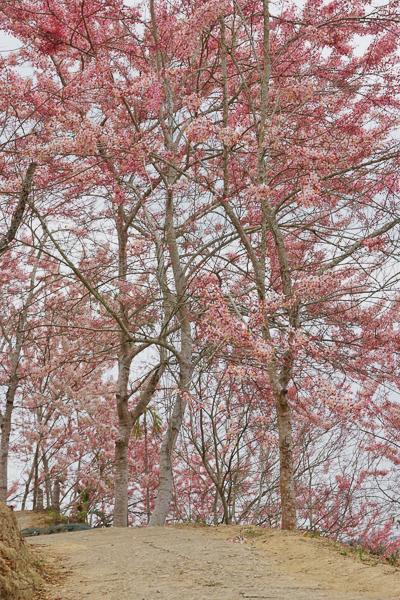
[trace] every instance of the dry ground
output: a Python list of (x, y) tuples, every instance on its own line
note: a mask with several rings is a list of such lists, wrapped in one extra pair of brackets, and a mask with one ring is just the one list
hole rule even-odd
[[(345, 556), (326, 539), (305, 537), (300, 533), (290, 533), (253, 527), (225, 526), (214, 528), (188, 524), (157, 528), (101, 529), (29, 538), (28, 541), (45, 560), (47, 565), (59, 573), (56, 585), (49, 585), (41, 598), (71, 600), (235, 600), (254, 598), (280, 600), (400, 600), (400, 571), (387, 564), (380, 563), (373, 566), (376, 560), (366, 557), (362, 563), (355, 551)], [(241, 537), (247, 538), (244, 543), (230, 541)]]
[(19, 533), (19, 527), (15, 516), (6, 505), (6, 504), (0, 501), (0, 599), (3, 600), (27, 600), (32, 599), (38, 589), (40, 589), (44, 582), (37, 570), (37, 566), (34, 559)]

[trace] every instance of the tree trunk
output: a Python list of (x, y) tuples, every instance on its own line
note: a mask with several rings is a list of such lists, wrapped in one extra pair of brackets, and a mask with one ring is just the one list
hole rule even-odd
[(159, 487), (156, 502), (148, 524), (150, 526), (164, 525), (166, 519), (168, 514), (172, 498), (173, 482), (173, 453), (175, 446), (183, 420), (187, 402), (180, 394), (175, 403), (172, 415), (169, 422), (167, 431), (163, 440), (160, 452)]
[(37, 459), (34, 466), (34, 479), (33, 500), (33, 510), (37, 510), (38, 492), (38, 488), (39, 490), (38, 483), (39, 463), (38, 459)]
[[(118, 359), (118, 386), (116, 398), (118, 421), (118, 432), (115, 444), (115, 501), (113, 527), (128, 527), (128, 448), (133, 423), (128, 407), (128, 390), (130, 370), (134, 355), (130, 351), (129, 337), (126, 333), (129, 329), (129, 320), (126, 308), (123, 302), (119, 301), (119, 316), (126, 330), (120, 329), (119, 335), (120, 349)], [(126, 281), (128, 268), (127, 259), (127, 230), (125, 226), (125, 213), (123, 205), (119, 205), (116, 217), (116, 227), (118, 235), (118, 273), (120, 281)]]
[(42, 457), (43, 468), (45, 476), (44, 479), (44, 483), (46, 499), (46, 507), (53, 507), (53, 494), (51, 484), (51, 478), (50, 474), (48, 461), (46, 456), (46, 452), (44, 450)]
[(60, 513), (60, 483), (58, 479), (54, 482), (52, 493), (52, 507), (55, 512)]
[[(173, 272), (176, 291), (176, 307), (180, 322), (181, 338), (181, 346), (179, 358), (180, 373), (179, 388), (180, 392), (177, 398), (160, 451), (159, 487), (154, 509), (149, 521), (149, 526), (163, 525), (168, 514), (172, 498), (173, 482), (173, 452), (183, 420), (187, 402), (183, 394), (187, 389), (191, 379), (192, 371), (192, 343), (191, 328), (187, 292), (187, 284), (182, 267), (174, 227), (174, 206), (172, 192), (168, 190), (166, 201), (166, 213), (165, 224), (166, 238)], [(173, 180), (172, 173), (170, 173), (171, 183)]]
[[(133, 426), (146, 409), (155, 391), (165, 369), (164, 363), (157, 368), (149, 379), (145, 389), (142, 393), (139, 401), (133, 410), (129, 412), (128, 405), (128, 387), (130, 368), (131, 363), (133, 359), (133, 354), (125, 353), (119, 364), (118, 391), (116, 396), (117, 400), (118, 426), (118, 432), (115, 444), (115, 497), (114, 516), (113, 527), (128, 527), (128, 471), (129, 467), (128, 458), (128, 454), (129, 442)], [(120, 353), (125, 351), (123, 346)]]
[(294, 476), (292, 428), (291, 410), (286, 395), (286, 391), (282, 391), (276, 403), (279, 438), (280, 476), (280, 488), (282, 512), (282, 530), (296, 530), (296, 502)]
[(37, 491), (37, 505), (36, 507), (38, 511), (43, 511), (44, 509), (44, 497), (43, 490), (40, 488), (38, 488)]
[(1, 419), (1, 431), (0, 454), (0, 500), (5, 503), (7, 502), (7, 490), (8, 468), (8, 463), (9, 443), (11, 428), (11, 418), (14, 405), (14, 400), (19, 381), (18, 376), (12, 375), (6, 396), (6, 405), (5, 412)]
[(212, 508), (213, 514), (214, 526), (218, 526), (219, 522), (218, 513), (218, 502), (219, 494), (217, 489), (216, 488), (213, 505), (213, 510)]
[(39, 444), (37, 444), (31, 468), (29, 474), (28, 479), (25, 485), (25, 489), (22, 504), (21, 510), (24, 511), (26, 507), (26, 504), (30, 490), (30, 487), (34, 473), (36, 464), (38, 459), (39, 448)]
[[(128, 450), (130, 437), (133, 423), (128, 408), (128, 386), (131, 360), (129, 356), (129, 348), (128, 341), (124, 339), (124, 343), (121, 346), (121, 353), (119, 362), (118, 391), (116, 395), (118, 420), (118, 432), (115, 444), (115, 501), (113, 527), (128, 527)], [(121, 333), (120, 337), (125, 335)]]
[(115, 503), (113, 527), (127, 527), (128, 523), (128, 449), (131, 430), (130, 424), (124, 424), (120, 422), (118, 434), (115, 444)]
[(148, 447), (147, 424), (147, 414), (145, 411), (144, 416), (144, 430), (145, 452), (145, 465), (146, 487), (146, 505), (147, 523), (149, 523), (151, 513), (150, 506), (150, 487), (148, 478), (149, 474), (149, 464)]

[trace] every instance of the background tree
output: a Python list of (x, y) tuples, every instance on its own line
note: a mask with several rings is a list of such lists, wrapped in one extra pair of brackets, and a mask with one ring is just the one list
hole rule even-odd
[[(1, 274), (2, 283), (0, 293), (1, 301), (0, 318), (2, 363), (1, 376), (2, 384), (6, 390), (4, 411), (0, 415), (1, 440), (0, 445), (0, 500), (7, 503), (8, 458), (13, 409), (16, 395), (22, 379), (27, 376), (28, 365), (26, 358), (27, 346), (32, 342), (29, 330), (33, 303), (38, 302), (38, 296), (43, 293), (44, 285), (37, 273), (42, 253), (42, 247), (36, 252), (32, 250), (28, 255), (22, 255), (17, 252), (8, 254), (2, 257)], [(42, 237), (42, 246), (46, 241)]]

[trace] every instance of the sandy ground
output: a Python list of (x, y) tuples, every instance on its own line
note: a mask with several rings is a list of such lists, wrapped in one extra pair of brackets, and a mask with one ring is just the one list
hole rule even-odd
[[(49, 585), (41, 598), (71, 600), (235, 600), (247, 599), (296, 600), (400, 600), (400, 571), (387, 564), (375, 564), (376, 560), (366, 556), (362, 563), (357, 553), (352, 552), (345, 556), (328, 541), (320, 538), (308, 538), (299, 533), (290, 533), (253, 527), (223, 526), (216, 528), (191, 525), (156, 528), (101, 529), (28, 538), (28, 543), (35, 547), (35, 552), (45, 559), (47, 566), (62, 574), (55, 585)], [(246, 542), (233, 541), (245, 537)]]

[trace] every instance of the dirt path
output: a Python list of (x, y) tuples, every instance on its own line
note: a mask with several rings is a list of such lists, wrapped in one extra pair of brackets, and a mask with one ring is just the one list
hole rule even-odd
[[(129, 600), (237, 600), (254, 598), (277, 600), (400, 600), (400, 572), (388, 565), (380, 564), (373, 567), (368, 559), (361, 563), (357, 554), (343, 556), (326, 540), (272, 530), (238, 527), (203, 528), (192, 525), (170, 527), (156, 528), (103, 529), (30, 538), (28, 542), (36, 547), (46, 560), (68, 573), (61, 584), (48, 588), (46, 595), (49, 600)], [(248, 537), (244, 543), (230, 541), (240, 537)]]

